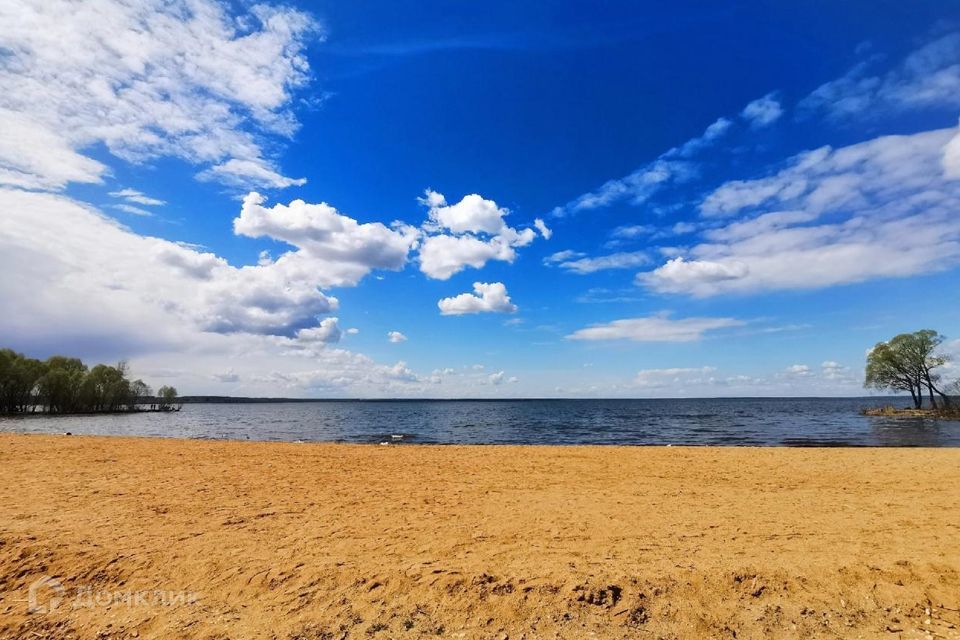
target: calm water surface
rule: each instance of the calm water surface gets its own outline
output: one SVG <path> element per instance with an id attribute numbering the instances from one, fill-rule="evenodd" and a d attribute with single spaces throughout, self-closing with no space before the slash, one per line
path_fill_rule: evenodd
<path id="1" fill-rule="evenodd" d="M 757 445 L 770 446 L 960 446 L 960 422 L 866 417 L 857 414 L 862 407 L 889 404 L 892 400 L 883 398 L 804 399 L 574 400 L 452 401 L 338 401 L 311 403 L 230 404 L 186 404 L 180 413 L 163 414 L 153 413 L 101 416 L 0 418 L 0 431 L 177 437 L 242 440 L 489 444 Z"/>

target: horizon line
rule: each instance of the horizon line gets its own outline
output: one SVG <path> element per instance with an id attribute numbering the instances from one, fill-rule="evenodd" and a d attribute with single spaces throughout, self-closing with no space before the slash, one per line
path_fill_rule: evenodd
<path id="1" fill-rule="evenodd" d="M 679 400 L 764 400 L 779 399 L 783 400 L 826 399 L 908 398 L 908 395 L 879 395 L 797 396 L 690 396 L 668 397 L 571 397 L 567 396 L 545 397 L 344 397 L 310 398 L 257 396 L 232 396 L 196 394 L 181 396 L 177 401 L 181 403 L 207 399 L 224 403 L 239 402 L 358 402 L 366 401 L 379 402 L 401 401 L 406 402 L 426 401 L 435 402 L 452 402 L 481 401 L 485 402 L 508 401 L 629 401 L 652 400 L 662 401 Z"/>

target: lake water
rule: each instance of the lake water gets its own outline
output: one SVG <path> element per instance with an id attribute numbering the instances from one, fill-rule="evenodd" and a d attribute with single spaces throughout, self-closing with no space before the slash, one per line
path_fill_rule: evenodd
<path id="1" fill-rule="evenodd" d="M 960 446 L 960 422 L 859 416 L 860 408 L 885 404 L 906 405 L 903 399 L 876 398 L 802 399 L 569 400 L 455 401 L 335 401 L 307 403 L 235 404 L 186 404 L 180 412 L 93 416 L 0 418 L 0 431 L 148 436 L 242 440 L 478 444 L 564 444 L 824 446 Z"/>

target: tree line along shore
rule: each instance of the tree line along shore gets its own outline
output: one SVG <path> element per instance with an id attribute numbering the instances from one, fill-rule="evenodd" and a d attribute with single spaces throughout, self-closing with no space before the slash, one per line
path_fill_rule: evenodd
<path id="1" fill-rule="evenodd" d="M 155 395 L 150 387 L 140 379 L 129 380 L 127 363 L 121 362 L 114 366 L 99 364 L 89 367 L 77 358 L 56 355 L 42 360 L 27 357 L 10 349 L 0 349 L 0 414 L 31 414 L 35 413 L 60 414 L 105 413 L 147 411 L 179 411 L 177 390 L 171 386 L 161 386 Z"/>

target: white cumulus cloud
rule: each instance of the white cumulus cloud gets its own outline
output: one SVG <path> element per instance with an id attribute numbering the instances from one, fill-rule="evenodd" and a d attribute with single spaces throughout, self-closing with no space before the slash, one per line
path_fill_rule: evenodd
<path id="1" fill-rule="evenodd" d="M 324 319 L 315 327 L 305 328 L 298 331 L 296 336 L 299 341 L 307 343 L 322 343 L 327 344 L 339 342 L 343 333 L 340 328 L 336 317 L 329 317 Z"/>
<path id="2" fill-rule="evenodd" d="M 326 203 L 310 204 L 297 199 L 286 205 L 277 203 L 271 207 L 264 206 L 265 197 L 253 191 L 244 198 L 240 216 L 234 220 L 234 229 L 237 234 L 255 238 L 267 237 L 286 242 L 298 250 L 283 255 L 274 262 L 293 276 L 309 279 L 319 286 L 352 286 L 374 269 L 399 270 L 405 265 L 409 252 L 417 238 L 417 230 L 405 225 L 395 225 L 393 229 L 378 222 L 363 223 L 342 214 Z"/>
<path id="3" fill-rule="evenodd" d="M 495 386 L 499 386 L 505 383 L 510 384 L 519 382 L 519 379 L 515 376 L 510 376 L 508 377 L 504 371 L 498 371 L 498 372 L 487 375 L 485 382 L 488 384 Z"/>
<path id="4" fill-rule="evenodd" d="M 477 194 L 470 194 L 463 197 L 459 202 L 452 204 L 447 204 L 445 197 L 441 194 L 428 189 L 424 197 L 419 199 L 421 203 L 429 207 L 429 217 L 438 226 L 454 233 L 481 232 L 492 235 L 498 235 L 507 227 L 503 217 L 509 214 L 508 210 L 497 205 L 494 201 L 486 199 Z"/>
<path id="5" fill-rule="evenodd" d="M 454 297 L 442 299 L 437 303 L 442 315 L 460 315 L 482 313 L 515 313 L 518 307 L 511 302 L 504 283 L 488 283 L 476 282 L 473 286 L 474 293 L 464 293 Z"/>
<path id="6" fill-rule="evenodd" d="M 718 282 L 741 279 L 747 276 L 749 272 L 749 268 L 745 263 L 736 261 L 724 262 L 719 262 L 707 260 L 686 260 L 681 256 L 667 261 L 664 265 L 651 272 L 638 274 L 638 282 L 664 292 L 683 292 L 700 285 L 708 285 Z"/>
<path id="7" fill-rule="evenodd" d="M 531 244 L 537 235 L 533 228 L 518 230 L 509 226 L 503 218 L 509 214 L 508 210 L 476 194 L 467 195 L 455 204 L 448 204 L 445 197 L 439 193 L 428 189 L 419 201 L 428 208 L 429 221 L 423 227 L 424 236 L 420 242 L 418 257 L 421 271 L 431 278 L 445 280 L 467 267 L 480 269 L 489 261 L 494 260 L 512 263 L 516 258 L 516 249 Z"/>
<path id="8" fill-rule="evenodd" d="M 212 253 L 162 239 L 134 234 L 90 207 L 59 195 L 0 189 L 0 204 L 4 211 L 4 228 L 0 238 L 0 262 L 5 272 L 17 274 L 30 288 L 12 287 L 4 299 L 17 301 L 5 315 L 12 324 L 23 323 L 25 336 L 38 331 L 94 331 L 98 336 L 97 319 L 108 313 L 116 313 L 116 320 L 103 325 L 105 333 L 123 319 L 154 312 L 179 317 L 178 324 L 213 332 L 247 332 L 283 335 L 314 323 L 314 318 L 337 309 L 338 301 L 319 290 L 321 284 L 345 281 L 342 273 L 328 263 L 302 250 L 289 251 L 270 264 L 236 267 Z M 72 329 L 64 329 L 57 319 L 61 313 L 73 318 Z M 159 330 L 173 330 L 173 324 L 168 319 Z M 142 329 L 148 335 L 153 327 Z M 27 296 L 24 291 L 40 292 Z M 137 334 L 134 322 L 130 330 Z"/>

